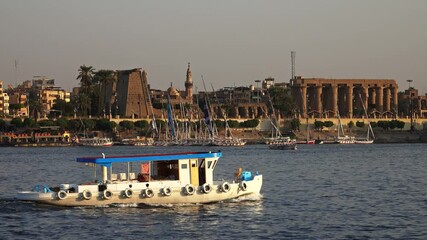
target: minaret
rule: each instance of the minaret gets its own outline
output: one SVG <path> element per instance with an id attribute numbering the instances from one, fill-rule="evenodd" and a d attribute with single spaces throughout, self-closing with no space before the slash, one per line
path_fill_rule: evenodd
<path id="1" fill-rule="evenodd" d="M 192 88 L 193 86 L 192 75 L 190 67 L 190 63 L 188 63 L 188 67 L 186 77 L 185 87 L 186 89 L 186 99 L 190 100 L 192 104 L 193 93 Z"/>

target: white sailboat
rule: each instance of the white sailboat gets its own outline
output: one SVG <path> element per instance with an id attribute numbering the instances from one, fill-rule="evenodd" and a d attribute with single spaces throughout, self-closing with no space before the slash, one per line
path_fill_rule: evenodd
<path id="1" fill-rule="evenodd" d="M 365 108 L 364 104 L 360 95 L 359 96 L 362 103 L 362 105 L 364 109 L 365 115 L 367 119 L 368 123 L 367 132 L 366 138 L 359 138 L 355 140 L 355 143 L 358 144 L 370 144 L 374 143 L 374 139 L 375 139 L 374 133 L 371 125 L 369 119 L 366 108 Z"/>
<path id="2" fill-rule="evenodd" d="M 218 133 L 214 120 L 212 122 L 210 119 L 213 114 L 210 114 L 210 103 L 207 97 L 206 96 L 205 116 L 205 120 L 207 116 L 207 122 L 212 123 L 212 128 L 211 141 L 206 145 L 213 146 L 227 146 L 238 147 L 243 146 L 247 143 L 246 142 L 240 138 L 233 135 L 228 123 L 228 118 L 227 120 L 226 114 L 220 106 L 221 115 L 222 114 L 225 125 L 225 130 L 224 137 L 219 136 Z M 212 83 L 211 85 L 216 102 L 219 103 L 214 89 Z M 204 80 L 202 75 L 202 79 L 205 90 L 206 91 Z"/>
<path id="3" fill-rule="evenodd" d="M 341 144 L 354 144 L 355 142 L 355 137 L 346 135 L 345 136 L 343 128 L 340 118 L 339 110 L 337 110 L 338 124 L 337 134 L 336 141 L 334 142 Z M 341 131 L 342 135 L 340 135 L 340 133 Z"/>

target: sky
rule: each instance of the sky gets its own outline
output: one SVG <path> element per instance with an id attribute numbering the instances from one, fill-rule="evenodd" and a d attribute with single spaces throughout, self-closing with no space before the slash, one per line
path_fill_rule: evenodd
<path id="1" fill-rule="evenodd" d="M 92 66 L 97 70 L 105 69 L 120 70 L 139 68 L 145 69 L 148 74 L 148 82 L 152 88 L 165 90 L 171 85 L 183 91 L 188 61 L 190 62 L 195 86 L 203 92 L 202 74 L 207 85 L 219 89 L 224 87 L 256 85 L 255 80 L 273 77 L 276 82 L 288 82 L 291 77 L 291 51 L 296 51 L 295 66 L 296 75 L 306 77 L 369 79 L 396 79 L 400 90 L 408 88 L 408 79 L 413 80 L 411 86 L 418 88 L 421 94 L 427 94 L 427 0 L 321 0 L 258 0 L 219 0 L 211 1 L 189 0 L 150 1 L 138 0 L 72 0 L 0 0 L 0 78 L 5 86 L 30 80 L 35 76 L 46 76 L 55 79 L 55 84 L 69 91 L 80 83 L 76 79 L 80 65 Z"/>

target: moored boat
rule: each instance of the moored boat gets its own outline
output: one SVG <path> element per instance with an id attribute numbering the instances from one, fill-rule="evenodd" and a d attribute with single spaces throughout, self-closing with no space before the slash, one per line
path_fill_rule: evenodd
<path id="1" fill-rule="evenodd" d="M 299 141 L 295 142 L 298 144 L 315 144 L 315 140 L 301 140 Z"/>
<path id="2" fill-rule="evenodd" d="M 291 139 L 288 137 L 281 137 L 283 138 L 279 141 L 272 142 L 269 144 L 269 148 L 275 150 L 296 150 L 297 148 L 297 144 L 296 140 L 292 139 Z"/>
<path id="3" fill-rule="evenodd" d="M 354 144 L 355 142 L 355 137 L 351 136 L 343 135 L 345 136 L 338 136 L 336 139 L 336 143 L 343 144 Z"/>
<path id="4" fill-rule="evenodd" d="M 93 138 L 79 138 L 78 141 L 78 145 L 85 146 L 89 146 L 94 147 L 111 146 L 113 145 L 113 141 L 109 138 L 103 137 L 101 138 L 95 137 Z"/>
<path id="5" fill-rule="evenodd" d="M 213 172 L 222 153 L 218 152 L 185 152 L 170 154 L 149 154 L 129 156 L 109 156 L 76 158 L 78 162 L 100 167 L 102 172 L 100 181 L 81 184 L 62 184 L 57 187 L 50 187 L 43 185 L 37 185 L 32 191 L 18 192 L 17 199 L 61 206 L 101 206 L 115 204 L 184 204 L 207 203 L 227 200 L 249 195 L 259 195 L 262 184 L 262 174 L 239 170 L 234 176 L 234 179 L 217 181 L 213 181 Z M 128 172 L 112 173 L 112 164 L 122 164 L 127 164 Z M 131 172 L 131 165 L 140 164 L 140 173 Z"/>

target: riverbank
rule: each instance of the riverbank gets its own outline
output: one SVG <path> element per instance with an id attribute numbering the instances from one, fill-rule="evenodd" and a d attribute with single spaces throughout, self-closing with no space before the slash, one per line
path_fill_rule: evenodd
<path id="1" fill-rule="evenodd" d="M 414 132 L 406 131 L 375 131 L 375 143 L 427 143 L 427 132 L 423 131 L 412 131 Z M 315 131 L 310 133 L 312 139 L 329 140 L 333 140 L 337 136 L 336 131 L 327 131 L 319 132 Z M 306 131 L 298 131 L 300 132 L 295 132 L 295 136 L 297 140 L 306 140 L 307 135 Z M 361 137 L 366 135 L 366 133 L 361 131 L 355 131 L 351 132 L 345 134 L 356 137 Z"/>

